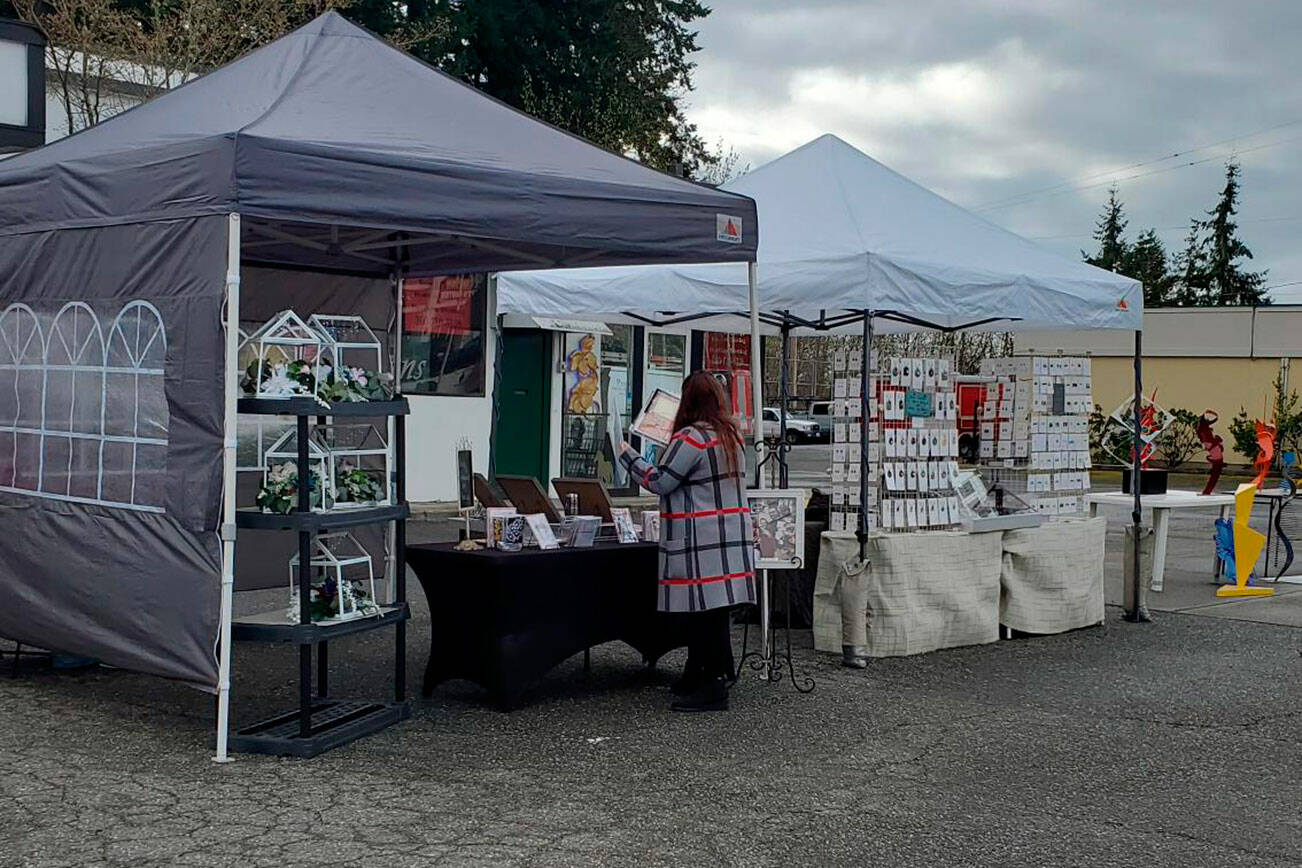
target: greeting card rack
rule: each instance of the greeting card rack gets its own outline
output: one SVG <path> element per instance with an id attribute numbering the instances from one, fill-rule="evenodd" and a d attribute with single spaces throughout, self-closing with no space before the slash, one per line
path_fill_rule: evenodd
<path id="1" fill-rule="evenodd" d="M 405 499 L 405 416 L 410 411 L 406 399 L 323 404 L 312 397 L 279 399 L 245 398 L 237 402 L 240 414 L 296 417 L 298 468 L 309 467 L 309 431 L 313 416 L 318 426 L 329 424 L 336 417 L 370 418 L 391 417 L 392 474 L 388 504 L 370 508 L 312 511 L 310 484 L 298 485 L 296 510 L 285 515 L 244 508 L 236 511 L 238 528 L 291 531 L 297 533 L 299 563 L 311 563 L 314 537 L 319 533 L 349 527 L 394 523 L 389 600 L 374 616 L 328 624 L 313 624 L 310 613 L 312 570 L 298 570 L 298 623 L 289 622 L 283 606 L 271 612 L 235 619 L 232 624 L 232 640 L 297 645 L 299 649 L 299 707 L 233 733 L 229 748 L 239 752 L 310 757 L 375 732 L 410 716 L 410 707 L 406 697 L 406 623 L 409 617 L 405 583 L 406 520 L 410 511 Z M 392 627 L 395 632 L 393 702 L 351 701 L 330 697 L 328 681 L 328 647 L 332 639 Z M 316 657 L 315 686 L 313 676 L 313 649 Z"/>

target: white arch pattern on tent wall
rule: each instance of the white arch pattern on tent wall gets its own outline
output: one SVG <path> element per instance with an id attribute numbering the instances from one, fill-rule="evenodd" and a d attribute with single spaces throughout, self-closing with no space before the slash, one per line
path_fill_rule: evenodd
<path id="1" fill-rule="evenodd" d="M 80 300 L 67 303 L 48 319 L 25 303 L 12 303 L 0 313 L 0 491 L 154 512 L 163 512 L 168 422 L 164 382 L 167 331 L 158 308 L 140 299 L 123 305 L 105 334 L 95 310 Z"/>

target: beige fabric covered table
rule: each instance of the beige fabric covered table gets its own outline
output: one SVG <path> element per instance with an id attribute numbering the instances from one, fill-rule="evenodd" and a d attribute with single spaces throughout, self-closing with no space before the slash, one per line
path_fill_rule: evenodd
<path id="1" fill-rule="evenodd" d="M 1103 585 L 1106 518 L 1049 521 L 1040 527 L 1011 530 L 1003 533 L 1003 562 L 1001 578 L 1000 623 L 1018 631 L 1044 634 L 1062 632 L 1101 623 L 1104 619 L 1104 594 Z"/>
<path id="2" fill-rule="evenodd" d="M 853 533 L 827 532 L 822 535 L 819 571 L 815 591 L 815 646 L 819 651 L 840 652 L 844 644 L 858 646 L 867 657 L 909 656 L 943 648 L 995 642 L 999 637 L 999 602 L 1002 550 L 1000 533 L 974 534 L 958 531 L 939 531 L 910 534 L 875 534 L 869 538 L 867 569 L 861 567 Z"/>

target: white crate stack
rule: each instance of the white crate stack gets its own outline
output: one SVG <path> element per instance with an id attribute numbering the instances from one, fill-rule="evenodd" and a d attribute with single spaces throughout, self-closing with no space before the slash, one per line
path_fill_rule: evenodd
<path id="1" fill-rule="evenodd" d="M 877 397 L 872 427 L 878 429 L 880 496 L 878 508 L 881 529 L 899 533 L 948 528 L 962 521 L 954 485 L 958 472 L 957 400 L 952 359 L 893 357 L 876 375 Z"/>
<path id="2" fill-rule="evenodd" d="M 981 408 L 979 432 L 979 461 L 993 469 L 992 479 L 1008 486 L 1035 511 L 1050 517 L 1078 515 L 1087 509 L 1084 497 L 1089 490 L 1091 461 L 1089 450 L 1088 417 L 1092 409 L 1091 370 L 1089 357 L 1028 356 L 982 360 L 981 375 L 995 378 L 987 387 L 986 399 Z"/>
<path id="3" fill-rule="evenodd" d="M 831 464 L 832 486 L 830 501 L 830 529 L 834 531 L 854 531 L 858 529 L 861 479 L 863 474 L 868 474 L 868 523 L 870 531 L 877 526 L 877 461 L 874 444 L 870 444 L 869 455 L 862 453 L 861 349 L 843 349 L 833 352 L 833 422 L 831 436 Z M 870 381 L 870 411 L 873 405 L 872 385 Z"/>

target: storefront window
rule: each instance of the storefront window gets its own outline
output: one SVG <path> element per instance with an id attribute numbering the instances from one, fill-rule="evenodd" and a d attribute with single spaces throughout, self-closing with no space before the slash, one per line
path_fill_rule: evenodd
<path id="1" fill-rule="evenodd" d="M 408 394 L 455 396 L 485 396 L 486 363 L 485 352 L 485 326 L 487 315 L 487 274 L 470 274 L 405 280 L 403 293 L 402 356 L 401 389 Z"/>
<path id="2" fill-rule="evenodd" d="M 561 469 L 563 475 L 599 479 L 613 491 L 628 488 L 629 481 L 612 448 L 612 440 L 629 438 L 628 430 L 633 418 L 633 373 L 630 366 L 634 341 L 634 328 L 624 325 L 609 326 L 611 334 L 569 333 L 565 334 Z"/>
<path id="3" fill-rule="evenodd" d="M 753 399 L 751 389 L 750 360 L 750 337 L 746 335 L 710 332 L 705 334 L 703 369 L 713 372 L 719 380 L 729 401 L 729 408 L 739 426 L 740 433 L 746 436 L 753 433 Z"/>
<path id="4" fill-rule="evenodd" d="M 647 337 L 646 395 L 650 395 L 658 388 L 676 394 L 680 393 L 683 380 L 686 374 L 686 362 L 687 340 L 686 335 L 651 332 Z"/>
<path id="5" fill-rule="evenodd" d="M 681 394 L 682 383 L 686 375 L 687 345 L 687 336 L 679 334 L 648 332 L 647 337 L 646 365 L 644 377 L 644 394 L 648 400 L 657 388 L 676 395 Z M 648 442 L 643 444 L 643 455 L 650 460 L 655 460 L 660 448 L 656 445 Z"/>

